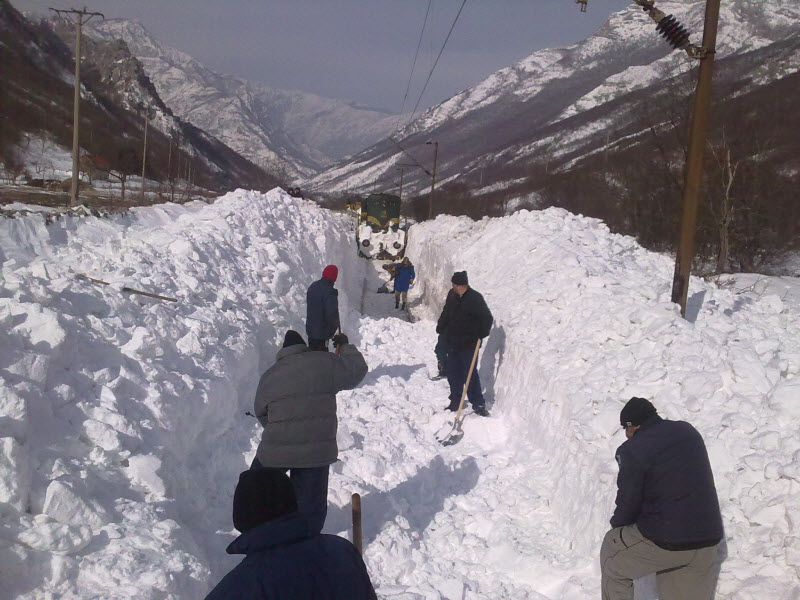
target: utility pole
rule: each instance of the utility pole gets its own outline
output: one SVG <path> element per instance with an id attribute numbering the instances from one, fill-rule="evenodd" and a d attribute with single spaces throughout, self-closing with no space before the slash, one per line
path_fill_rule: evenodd
<path id="1" fill-rule="evenodd" d="M 77 15 L 76 24 L 75 72 L 74 93 L 73 145 L 73 163 L 71 189 L 70 198 L 68 204 L 70 208 L 78 205 L 78 193 L 79 189 L 78 185 L 79 175 L 79 121 L 80 87 L 81 46 L 82 34 L 82 24 L 89 21 L 94 16 L 99 16 L 104 19 L 103 13 L 89 12 L 88 12 L 85 6 L 83 10 L 62 10 L 51 8 L 50 9 L 59 14 L 72 14 Z"/>
<path id="2" fill-rule="evenodd" d="M 703 40 L 699 58 L 700 65 L 690 132 L 690 137 L 682 200 L 682 214 L 680 240 L 677 252 L 671 300 L 681 306 L 681 315 L 685 317 L 691 267 L 694 251 L 699 190 L 703 173 L 704 152 L 712 97 L 712 84 L 713 66 L 720 8 L 720 0 L 707 0 L 706 7 Z"/>
<path id="3" fill-rule="evenodd" d="M 402 203 L 402 195 L 403 179 L 404 169 L 402 168 L 395 169 L 400 171 L 400 177 L 399 192 L 399 196 Z"/>
<path id="4" fill-rule="evenodd" d="M 436 172 L 438 153 L 438 141 L 429 141 L 424 143 L 428 145 L 434 144 L 434 152 L 433 171 L 432 178 L 431 191 L 429 197 L 429 205 L 428 220 L 432 219 L 432 212 L 435 190 Z"/>
<path id="5" fill-rule="evenodd" d="M 143 152 L 142 170 L 141 191 L 141 201 L 144 202 L 145 196 L 145 178 L 146 160 L 147 138 L 147 133 L 150 114 L 149 107 L 145 106 L 143 107 L 144 117 L 144 129 Z"/>

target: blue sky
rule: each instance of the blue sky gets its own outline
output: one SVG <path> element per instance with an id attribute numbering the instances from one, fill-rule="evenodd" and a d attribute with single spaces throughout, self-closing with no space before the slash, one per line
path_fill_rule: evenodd
<path id="1" fill-rule="evenodd" d="M 190 54 L 213 70 L 262 82 L 277 88 L 302 90 L 392 112 L 400 111 L 429 0 L 83 0 L 79 5 L 69 0 L 10 0 L 18 10 L 46 12 L 48 7 L 68 9 L 86 5 L 88 10 L 102 12 L 108 18 L 134 18 L 140 20 L 151 33 L 163 43 Z M 631 5 L 630 0 L 589 0 L 588 11 L 582 14 L 573 0 L 467 0 L 446 48 L 420 102 L 420 110 L 440 102 L 540 48 L 569 45 L 589 36 L 611 13 Z M 406 112 L 415 106 L 434 61 L 463 0 L 433 0 L 406 104 Z"/>

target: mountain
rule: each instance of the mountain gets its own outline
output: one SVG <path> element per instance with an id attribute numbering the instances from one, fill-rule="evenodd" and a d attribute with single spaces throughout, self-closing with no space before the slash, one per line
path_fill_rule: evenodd
<path id="1" fill-rule="evenodd" d="M 212 134 L 255 163 L 277 172 L 285 170 L 289 176 L 309 176 L 332 162 L 362 149 L 387 135 L 396 126 L 397 116 L 375 110 L 356 107 L 343 101 L 325 98 L 309 93 L 271 88 L 266 85 L 216 73 L 185 53 L 161 44 L 137 21 L 113 19 L 89 24 L 86 34 L 106 41 L 122 39 L 138 59 L 160 95 L 176 115 Z"/>
<path id="2" fill-rule="evenodd" d="M 585 157 L 602 149 L 614 150 L 621 142 L 628 146 L 654 126 L 640 119 L 654 97 L 667 95 L 670 81 L 684 76 L 698 64 L 660 39 L 651 20 L 634 4 L 611 17 L 593 36 L 573 46 L 541 50 L 436 106 L 393 136 L 397 144 L 385 140 L 327 169 L 304 184 L 306 189 L 337 194 L 347 189 L 358 192 L 394 186 L 396 165 L 411 163 L 410 156 L 431 171 L 433 152 L 422 145 L 428 140 L 438 141 L 437 185 L 446 190 L 447 184 L 471 186 L 462 196 L 472 198 L 514 190 L 529 195 L 533 204 L 540 200 L 543 186 L 530 181 L 532 172 L 549 174 L 572 169 Z M 800 5 L 794 0 L 730 0 L 722 3 L 716 58 L 716 102 L 724 102 L 747 95 L 790 77 L 800 69 Z M 658 8 L 675 16 L 690 30 L 692 43 L 701 44 L 705 1 L 694 0 L 659 1 Z M 404 188 L 410 197 L 430 187 L 430 180 L 421 169 L 407 170 Z M 658 122 L 661 115 L 649 115 Z"/>
<path id="3" fill-rule="evenodd" d="M 278 181 L 207 133 L 175 116 L 163 102 L 138 61 L 122 41 L 98 42 L 84 37 L 81 79 L 81 145 L 83 160 L 81 170 L 85 172 L 102 163 L 104 171 L 114 170 L 121 177 L 141 172 L 145 109 L 150 116 L 147 146 L 148 178 L 164 181 L 185 178 L 206 189 L 219 190 L 237 187 L 265 188 L 275 186 Z M 32 139 L 42 144 L 41 155 L 58 148 L 72 149 L 74 58 L 74 29 L 60 19 L 38 22 L 28 21 L 5 0 L 0 0 L 0 41 L 3 47 L 2 84 L 0 94 L 4 117 L 0 134 L 0 151 L 6 172 L 33 170 L 25 160 L 30 157 Z"/>

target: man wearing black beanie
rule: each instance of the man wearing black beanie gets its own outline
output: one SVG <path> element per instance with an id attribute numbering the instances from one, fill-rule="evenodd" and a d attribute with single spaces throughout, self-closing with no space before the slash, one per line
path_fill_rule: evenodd
<path id="1" fill-rule="evenodd" d="M 493 317 L 482 295 L 470 287 L 466 270 L 453 273 L 451 280 L 452 288 L 449 292 L 437 324 L 436 332 L 445 337 L 447 349 L 446 372 L 450 388 L 449 403 L 445 410 L 457 411 L 469 373 L 470 366 L 478 341 L 489 335 L 493 321 Z M 475 414 L 482 416 L 489 416 L 482 393 L 481 384 L 476 365 L 470 378 L 467 394 Z"/>
<path id="2" fill-rule="evenodd" d="M 633 396 L 620 411 L 620 423 L 628 439 L 617 449 L 616 458 L 619 468 L 616 508 L 610 522 L 612 528 L 605 536 L 601 550 L 602 600 L 633 600 L 633 580 L 655 572 L 660 600 L 709 600 L 713 599 L 719 567 L 718 546 L 723 536 L 722 520 L 711 467 L 702 437 L 688 422 L 661 419 L 650 400 Z"/>
<path id="3" fill-rule="evenodd" d="M 297 504 L 291 482 L 284 472 L 274 469 L 261 469 L 242 472 L 234 494 L 233 509 L 233 524 L 242 534 L 227 547 L 228 554 L 243 554 L 247 557 L 222 579 L 205 600 L 305 600 L 313 598 L 323 600 L 377 600 L 365 565 L 357 549 L 347 540 L 337 536 L 314 533 L 309 530 L 307 520 L 297 512 Z"/>

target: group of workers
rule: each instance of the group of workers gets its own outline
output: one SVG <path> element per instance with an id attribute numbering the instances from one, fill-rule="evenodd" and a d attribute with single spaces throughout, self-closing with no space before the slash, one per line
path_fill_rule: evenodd
<path id="1" fill-rule="evenodd" d="M 336 265 L 328 265 L 307 291 L 306 343 L 297 331 L 287 331 L 275 362 L 260 378 L 254 404 L 254 414 L 265 430 L 249 470 L 241 474 L 234 494 L 233 521 L 241 535 L 229 545 L 227 552 L 247 557 L 216 586 L 205 600 L 248 598 L 252 600 L 283 599 L 359 600 L 377 598 L 360 553 L 345 539 L 321 533 L 326 518 L 329 467 L 338 459 L 336 393 L 357 387 L 369 371 L 363 356 L 340 330 Z M 633 600 L 633 580 L 655 573 L 661 600 L 712 600 L 715 591 L 723 526 L 713 476 L 703 438 L 689 423 L 663 419 L 649 400 L 633 396 L 621 410 L 620 422 L 627 439 L 615 452 L 619 468 L 615 511 L 600 550 L 602 600 Z M 476 415 L 488 416 L 477 370 L 471 373 L 482 340 L 490 334 L 493 318 L 482 295 L 470 287 L 466 271 L 455 272 L 436 329 L 439 336 L 436 352 L 440 370 L 446 373 L 450 389 L 448 410 L 457 411 L 468 379 L 467 396 Z M 407 258 L 395 265 L 395 308 L 406 308 L 408 290 L 416 278 L 413 266 Z"/>

